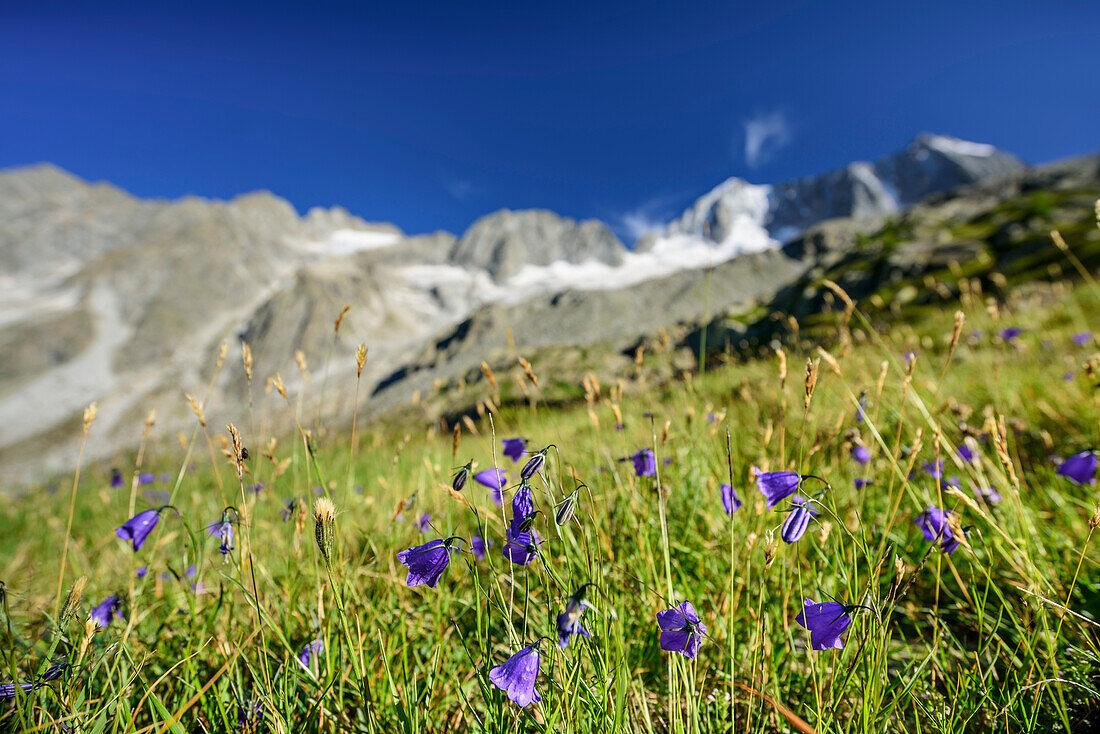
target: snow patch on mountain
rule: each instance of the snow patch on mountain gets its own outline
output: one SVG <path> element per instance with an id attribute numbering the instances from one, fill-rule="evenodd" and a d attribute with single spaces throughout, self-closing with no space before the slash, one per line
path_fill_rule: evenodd
<path id="1" fill-rule="evenodd" d="M 304 247 L 307 251 L 318 255 L 339 257 L 353 254 L 364 251 L 386 248 L 397 244 L 402 238 L 401 234 L 393 231 L 378 230 L 338 229 L 330 233 L 324 240 L 306 242 Z"/>

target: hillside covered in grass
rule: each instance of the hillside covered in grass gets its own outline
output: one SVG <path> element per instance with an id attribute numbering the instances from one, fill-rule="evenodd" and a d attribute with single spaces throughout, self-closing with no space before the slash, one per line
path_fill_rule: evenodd
<path id="1" fill-rule="evenodd" d="M 325 425 L 307 405 L 323 389 L 331 400 L 359 401 L 354 379 L 288 390 L 279 382 L 251 385 L 252 405 L 228 427 L 207 422 L 203 395 L 195 395 L 193 430 L 178 436 L 160 436 L 152 416 L 139 452 L 15 496 L 4 504 L 0 557 L 4 619 L 0 729 L 13 731 L 638 732 L 1021 732 L 1086 731 L 1100 723 L 1100 574 L 1092 535 L 1098 523 L 1094 451 L 1100 443 L 1100 375 L 1093 231 L 1080 228 L 1063 251 L 1050 242 L 1015 260 L 1029 268 L 971 271 L 971 260 L 949 259 L 922 290 L 924 270 L 904 282 L 862 281 L 833 270 L 812 273 L 822 301 L 806 314 L 793 304 L 754 353 L 714 349 L 700 370 L 689 343 L 659 334 L 628 355 L 547 349 L 408 397 L 407 411 L 368 425 Z M 880 259 L 898 256 L 889 234 L 902 220 L 860 242 Z M 1006 217 L 1027 224 L 1070 204 L 1058 198 Z M 245 372 L 237 354 L 223 354 L 209 370 Z M 997 241 L 997 217 L 970 235 L 976 243 Z M 293 418 L 299 432 L 270 436 L 275 415 Z M 498 469 L 506 474 L 500 505 L 486 482 Z M 1080 220 L 1094 227 L 1091 209 L 1069 196 Z M 83 430 L 96 431 L 95 410 L 87 411 Z M 609 369 L 588 375 L 599 358 Z"/>

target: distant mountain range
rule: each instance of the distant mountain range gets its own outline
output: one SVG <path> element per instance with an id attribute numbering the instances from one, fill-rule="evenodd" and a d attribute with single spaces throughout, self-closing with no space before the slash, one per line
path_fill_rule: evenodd
<path id="1" fill-rule="evenodd" d="M 238 357 L 242 340 L 252 346 L 256 367 L 255 396 L 262 396 L 266 377 L 279 372 L 292 392 L 305 387 L 293 356 L 300 348 L 319 382 L 333 339 L 333 321 L 344 305 L 352 305 L 336 341 L 328 380 L 344 387 L 354 376 L 354 349 L 362 341 L 370 347 L 363 379 L 364 412 L 372 416 L 407 402 L 412 391 L 463 374 L 506 349 L 629 342 L 663 327 L 699 320 L 706 312 L 767 298 L 805 272 L 806 262 L 785 256 L 782 248 L 818 223 L 840 217 L 869 221 L 897 212 L 936 193 L 978 182 L 1024 176 L 1024 164 L 991 146 L 924 134 L 896 155 L 769 187 L 731 178 L 701 197 L 678 218 L 627 248 L 602 221 L 575 221 L 544 210 L 500 211 L 477 220 L 459 239 L 448 233 L 408 237 L 392 225 L 367 223 L 341 209 L 313 209 L 301 218 L 287 202 L 267 192 L 248 194 L 226 202 L 189 197 L 175 201 L 139 200 L 107 183 L 88 183 L 49 164 L 0 172 L 0 411 L 0 477 L 31 482 L 73 465 L 82 408 L 95 399 L 100 407 L 88 454 L 108 458 L 137 443 L 147 411 L 158 409 L 157 431 L 166 436 L 192 423 L 183 393 L 204 394 L 221 343 L 229 343 L 231 364 L 221 371 L 207 402 L 211 425 L 248 422 L 248 390 Z M 344 391 L 322 408 L 329 417 L 350 416 L 352 407 Z M 707 269 L 724 273 L 700 293 Z"/>

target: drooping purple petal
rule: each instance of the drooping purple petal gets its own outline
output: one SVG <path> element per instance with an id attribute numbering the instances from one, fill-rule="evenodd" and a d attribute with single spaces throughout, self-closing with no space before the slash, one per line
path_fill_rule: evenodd
<path id="1" fill-rule="evenodd" d="M 425 544 L 407 549 L 397 554 L 397 560 L 409 568 L 406 583 L 408 587 L 425 584 L 434 589 L 441 575 L 448 565 L 450 558 L 450 548 L 444 541 L 436 539 Z"/>
<path id="2" fill-rule="evenodd" d="M 1095 485 L 1095 476 L 1099 460 L 1095 451 L 1082 451 L 1062 461 L 1057 470 L 1057 474 L 1064 476 L 1079 485 Z"/>
<path id="3" fill-rule="evenodd" d="M 655 476 L 656 472 L 656 466 L 655 455 L 651 449 L 641 449 L 630 457 L 627 457 L 633 464 L 637 477 L 648 477 Z"/>
<path id="4" fill-rule="evenodd" d="M 479 472 L 474 475 L 475 481 L 484 486 L 491 489 L 500 490 L 504 488 L 507 484 L 507 476 L 504 470 L 494 468 L 490 468 Z"/>
<path id="5" fill-rule="evenodd" d="M 534 510 L 533 496 L 531 488 L 528 484 L 522 483 L 513 498 L 512 505 L 512 517 L 510 525 L 512 533 L 518 533 L 521 525 Z"/>
<path id="6" fill-rule="evenodd" d="M 91 610 L 89 617 L 101 628 L 107 628 L 113 619 L 125 620 L 120 612 L 122 603 L 120 598 L 116 595 L 112 595 Z"/>
<path id="7" fill-rule="evenodd" d="M 721 494 L 721 500 L 727 514 L 732 516 L 733 513 L 743 505 L 736 492 L 730 484 L 726 483 L 720 484 Z"/>
<path id="8" fill-rule="evenodd" d="M 471 536 L 470 542 L 471 550 L 477 560 L 481 560 L 485 558 L 488 548 L 492 546 L 492 541 L 487 541 L 480 536 Z"/>
<path id="9" fill-rule="evenodd" d="M 758 489 L 765 496 L 767 509 L 771 509 L 780 502 L 795 493 L 799 486 L 800 478 L 797 473 L 788 471 L 768 472 L 761 472 L 754 468 Z"/>
<path id="10" fill-rule="evenodd" d="M 307 643 L 302 649 L 297 657 L 298 661 L 304 667 L 309 668 L 312 660 L 316 657 L 320 657 L 324 650 L 324 642 L 319 639 Z"/>
<path id="11" fill-rule="evenodd" d="M 141 549 L 149 535 L 156 526 L 160 518 L 160 511 L 156 509 L 151 509 L 140 512 L 116 529 L 116 536 L 125 541 L 131 541 L 134 552 Z"/>
<path id="12" fill-rule="evenodd" d="M 522 649 L 510 657 L 506 662 L 491 669 L 489 673 L 489 680 L 500 689 L 506 692 L 508 698 L 521 707 L 541 702 L 541 697 L 535 689 L 540 663 L 540 653 L 536 648 L 528 646 Z"/>
<path id="13" fill-rule="evenodd" d="M 427 533 L 431 531 L 431 517 L 430 513 L 422 513 L 415 524 L 415 526 L 420 533 Z"/>
<path id="14" fill-rule="evenodd" d="M 503 551 L 503 556 L 516 565 L 529 565 L 538 552 L 538 546 L 542 542 L 533 527 L 527 531 L 516 532 L 509 527 L 506 531 L 506 541 Z"/>
<path id="15" fill-rule="evenodd" d="M 526 439 L 521 437 L 505 439 L 502 440 L 504 455 L 509 458 L 515 463 L 523 456 L 526 451 Z"/>
<path id="16" fill-rule="evenodd" d="M 841 636 L 851 623 L 851 617 L 845 611 L 844 606 L 836 602 L 817 603 L 806 597 L 802 611 L 796 616 L 796 622 L 811 632 L 811 648 L 819 651 L 833 648 L 842 649 L 843 643 Z"/>

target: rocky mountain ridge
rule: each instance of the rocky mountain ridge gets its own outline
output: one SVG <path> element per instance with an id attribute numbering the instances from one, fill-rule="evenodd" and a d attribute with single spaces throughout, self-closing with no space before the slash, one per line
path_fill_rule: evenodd
<path id="1" fill-rule="evenodd" d="M 182 394 L 204 395 L 221 344 L 230 345 L 232 365 L 219 372 L 207 400 L 208 423 L 243 422 L 249 391 L 237 357 L 243 340 L 254 352 L 258 395 L 267 376 L 280 373 L 290 390 L 315 397 L 294 361 L 299 349 L 318 378 L 340 384 L 354 378 L 354 348 L 362 341 L 371 349 L 361 394 L 371 395 L 366 412 L 381 412 L 406 402 L 411 393 L 468 370 L 512 339 L 515 348 L 571 347 L 600 343 L 626 343 L 658 329 L 768 298 L 807 270 L 807 262 L 784 255 L 779 236 L 829 216 L 882 216 L 923 193 L 1022 172 L 1022 164 L 986 146 L 935 137 L 919 139 L 900 155 L 789 184 L 762 187 L 731 179 L 705 196 L 665 230 L 629 251 L 601 221 L 576 222 L 547 211 L 500 212 L 478 219 L 460 239 L 446 233 L 409 237 L 391 225 L 366 223 L 341 209 L 314 209 L 301 218 L 288 203 L 269 193 L 248 194 L 225 203 L 190 197 L 174 202 L 139 200 L 108 184 L 89 184 L 50 165 L 0 172 L 0 342 L 6 356 L 0 371 L 0 477 L 29 482 L 72 465 L 82 408 L 95 399 L 101 407 L 88 455 L 107 458 L 136 443 L 149 408 L 158 408 L 158 431 L 168 435 L 193 422 Z M 319 407 L 332 419 L 351 415 L 347 400 Z M 335 336 L 332 319 L 349 303 L 353 307 Z"/>

